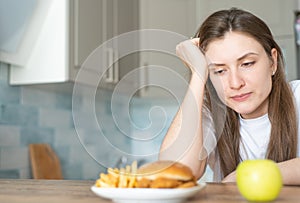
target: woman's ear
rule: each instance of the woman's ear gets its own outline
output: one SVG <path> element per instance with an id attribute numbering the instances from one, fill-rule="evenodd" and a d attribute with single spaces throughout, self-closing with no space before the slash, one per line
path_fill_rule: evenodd
<path id="1" fill-rule="evenodd" d="M 277 70 L 277 60 L 278 54 L 277 49 L 273 48 L 271 51 L 271 55 L 273 63 L 272 64 L 271 68 L 272 76 L 275 75 L 275 74 Z"/>

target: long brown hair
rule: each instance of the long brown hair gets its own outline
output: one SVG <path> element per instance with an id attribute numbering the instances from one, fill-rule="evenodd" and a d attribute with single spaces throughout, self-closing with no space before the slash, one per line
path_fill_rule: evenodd
<path id="1" fill-rule="evenodd" d="M 205 52 L 209 43 L 218 38 L 223 38 L 226 33 L 230 31 L 236 31 L 252 37 L 260 43 L 272 61 L 271 51 L 274 47 L 278 51 L 277 66 L 276 74 L 272 77 L 272 89 L 269 96 L 268 115 L 272 126 L 270 140 L 267 151 L 266 158 L 279 162 L 296 157 L 297 147 L 297 129 L 296 116 L 293 95 L 285 76 L 283 55 L 281 49 L 275 41 L 269 28 L 263 21 L 254 15 L 246 11 L 234 8 L 231 9 L 218 11 L 209 16 L 198 30 L 197 35 L 200 38 L 199 43 L 200 48 Z M 217 150 L 219 157 L 222 175 L 224 177 L 236 169 L 239 162 L 242 161 L 239 152 L 240 144 L 239 118 L 237 113 L 228 107 L 222 109 L 220 102 L 209 78 L 206 87 L 206 95 L 205 104 L 212 110 L 212 115 L 216 128 L 216 133 L 219 134 L 219 140 L 217 146 Z M 220 119 L 220 112 L 224 114 L 224 119 Z"/>

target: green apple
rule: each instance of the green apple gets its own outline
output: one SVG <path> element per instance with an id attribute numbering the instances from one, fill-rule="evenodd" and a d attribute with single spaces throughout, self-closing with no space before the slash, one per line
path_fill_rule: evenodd
<path id="1" fill-rule="evenodd" d="M 271 201 L 277 198 L 281 190 L 282 186 L 282 176 L 280 171 L 277 165 L 274 161 L 266 159 L 261 159 L 259 160 L 246 160 L 240 163 L 237 168 L 236 173 L 236 178 L 237 184 L 239 191 L 244 198 L 250 201 Z"/>

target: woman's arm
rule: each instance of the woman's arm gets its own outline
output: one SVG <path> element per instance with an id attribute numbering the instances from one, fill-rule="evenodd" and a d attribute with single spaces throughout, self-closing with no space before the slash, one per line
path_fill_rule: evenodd
<path id="1" fill-rule="evenodd" d="M 207 77 L 207 64 L 203 55 L 197 46 L 195 46 L 195 42 L 191 41 L 185 41 L 177 46 L 177 54 L 190 69 L 192 73 L 187 92 L 185 97 L 165 137 L 161 146 L 159 159 L 165 159 L 178 161 L 190 166 L 196 178 L 202 177 L 206 166 L 206 159 L 202 160 L 199 160 L 201 150 L 203 146 L 202 135 L 202 115 L 201 111 L 203 102 L 205 84 Z"/>
<path id="2" fill-rule="evenodd" d="M 283 180 L 283 184 L 286 185 L 300 185 L 300 158 L 295 158 L 282 162 L 278 163 L 278 166 L 281 172 Z M 234 171 L 222 180 L 222 182 L 236 182 L 236 171 Z"/>
<path id="3" fill-rule="evenodd" d="M 300 185 L 300 158 L 295 158 L 282 162 L 278 163 L 278 165 L 282 174 L 283 180 L 283 184 L 288 185 Z"/>

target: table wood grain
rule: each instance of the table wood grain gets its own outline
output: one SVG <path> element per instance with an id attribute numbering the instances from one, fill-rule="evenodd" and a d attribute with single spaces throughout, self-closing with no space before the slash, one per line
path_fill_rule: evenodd
<path id="1" fill-rule="evenodd" d="M 75 203 L 79 202 L 84 203 L 86 202 L 91 203 L 103 203 L 112 202 L 109 200 L 103 199 L 95 195 L 90 189 L 94 182 L 95 181 L 69 180 L 35 180 L 27 179 L 22 180 L 16 179 L 10 180 L 4 179 L 0 180 L 0 202 L 3 203 L 58 203 L 62 202 L 65 203 Z M 188 202 L 220 203 L 247 202 L 239 193 L 235 184 L 224 184 L 208 183 L 204 189 L 200 191 L 197 195 L 187 201 Z M 284 186 L 278 198 L 274 202 L 278 203 L 285 202 L 300 202 L 300 187 L 296 186 Z"/>

